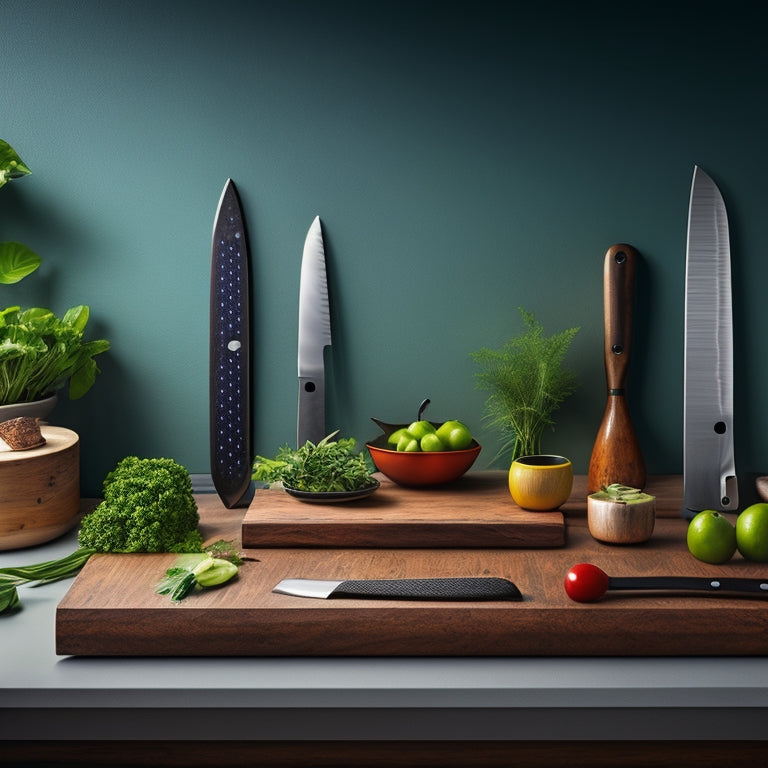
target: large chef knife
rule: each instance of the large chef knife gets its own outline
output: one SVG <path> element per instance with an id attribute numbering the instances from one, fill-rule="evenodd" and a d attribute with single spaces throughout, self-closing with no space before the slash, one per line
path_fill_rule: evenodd
<path id="1" fill-rule="evenodd" d="M 696 512 L 706 509 L 729 511 L 738 509 L 738 493 L 733 440 L 733 349 L 729 230 L 727 214 L 722 196 L 714 181 L 699 168 L 695 166 L 690 199 L 687 245 L 685 314 L 684 415 L 684 517 L 692 517 Z"/>
<path id="2" fill-rule="evenodd" d="M 298 378 L 299 384 L 297 430 L 297 447 L 301 447 L 308 440 L 316 444 L 326 436 L 325 407 L 325 376 L 324 349 L 332 343 L 329 299 L 323 238 L 320 217 L 315 217 L 306 236 L 301 267 L 298 332 Z"/>
<path id="3" fill-rule="evenodd" d="M 272 591 L 277 593 L 312 598 L 336 598 L 465 601 L 496 600 L 522 600 L 522 596 L 516 585 L 507 579 L 495 577 L 432 578 L 367 580 L 319 580 L 294 578 L 282 580 Z"/>
<path id="4" fill-rule="evenodd" d="M 230 178 L 224 186 L 215 219 L 212 241 L 210 299 L 210 376 L 209 389 L 210 411 L 210 452 L 212 479 L 217 492 L 226 506 L 231 509 L 242 500 L 250 486 L 252 461 L 251 450 L 250 400 L 249 269 L 245 228 L 239 198 L 234 184 Z"/>

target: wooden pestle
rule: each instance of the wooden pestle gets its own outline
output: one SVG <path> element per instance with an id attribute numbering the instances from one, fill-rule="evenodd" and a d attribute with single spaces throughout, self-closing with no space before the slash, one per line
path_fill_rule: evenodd
<path id="1" fill-rule="evenodd" d="M 605 327 L 604 354 L 608 396 L 603 418 L 593 448 L 588 472 L 587 493 L 593 493 L 610 484 L 617 483 L 643 489 L 646 481 L 646 469 L 639 443 L 630 417 L 626 396 L 626 383 L 632 332 L 632 310 L 636 268 L 639 256 L 636 250 L 627 244 L 619 244 L 609 247 L 604 260 L 604 317 Z"/>

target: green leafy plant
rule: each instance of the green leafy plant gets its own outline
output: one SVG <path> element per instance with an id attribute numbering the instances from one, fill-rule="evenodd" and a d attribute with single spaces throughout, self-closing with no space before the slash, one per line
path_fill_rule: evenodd
<path id="1" fill-rule="evenodd" d="M 0 311 L 0 405 L 30 402 L 50 396 L 69 383 L 69 398 L 74 399 L 82 397 L 91 387 L 100 371 L 93 357 L 111 348 L 107 340 L 86 341 L 83 334 L 90 315 L 89 306 L 79 305 L 71 308 L 60 318 L 47 308 L 32 308 L 23 310 L 18 306 L 12 306 Z M 0 246 L 0 284 L 15 284 L 39 268 L 42 259 L 28 247 L 17 242 L 2 242 Z M 9 181 L 30 174 L 30 170 L 11 146 L 5 140 L 0 140 L 0 188 Z"/>
<path id="2" fill-rule="evenodd" d="M 188 470 L 169 457 L 145 458 L 126 456 L 106 476 L 102 484 L 103 500 L 83 518 L 78 536 L 78 549 L 65 557 L 32 565 L 0 568 L 0 614 L 16 612 L 21 606 L 17 586 L 36 587 L 77 575 L 93 554 L 124 553 L 184 553 L 166 573 L 166 577 L 185 577 L 165 583 L 172 600 L 177 601 L 193 590 L 222 585 L 236 575 L 238 567 L 248 558 L 240 553 L 237 541 L 220 539 L 204 547 L 202 536 L 198 529 L 199 515 Z"/>
<path id="3" fill-rule="evenodd" d="M 2 242 L 0 246 L 0 284 L 10 284 L 18 282 L 38 268 L 42 259 L 28 247 L 18 242 Z M 4 186 L 10 180 L 20 178 L 31 173 L 29 169 L 12 147 L 5 141 L 0 139 L 0 187 Z"/>
<path id="4" fill-rule="evenodd" d="M 491 392 L 485 404 L 485 417 L 490 425 L 500 430 L 503 440 L 499 455 L 511 449 L 511 462 L 523 455 L 540 455 L 542 436 L 545 428 L 554 426 L 552 415 L 566 398 L 576 390 L 577 382 L 575 374 L 564 367 L 563 362 L 566 353 L 579 328 L 575 327 L 550 336 L 545 336 L 543 327 L 529 311 L 519 308 L 527 329 L 527 333 L 511 339 L 500 349 L 482 348 L 470 355 L 480 368 L 476 375 L 477 387 Z"/>
<path id="5" fill-rule="evenodd" d="M 84 331 L 89 318 L 89 307 L 80 305 L 69 309 L 61 319 L 48 309 L 34 308 L 23 310 L 16 306 L 0 311 L 0 405 L 34 401 L 52 394 L 69 383 L 69 395 L 72 400 L 81 397 L 92 387 L 99 370 L 94 357 L 109 349 L 110 343 L 104 339 L 88 341 L 84 340 Z"/>
<path id="6" fill-rule="evenodd" d="M 202 537 L 198 530 L 199 515 L 187 469 L 168 457 L 144 458 L 126 455 L 106 477 L 102 485 L 103 499 L 94 510 L 83 518 L 78 537 L 79 546 L 103 552 L 201 552 Z"/>
<path id="7" fill-rule="evenodd" d="M 254 464 L 252 478 L 265 483 L 281 482 L 286 487 L 307 492 L 338 492 L 358 490 L 375 485 L 364 455 L 354 450 L 356 444 L 354 438 L 345 438 L 334 441 L 337 431 L 320 440 L 316 445 L 309 440 L 296 450 L 287 445 L 281 448 L 274 459 L 257 456 Z"/>

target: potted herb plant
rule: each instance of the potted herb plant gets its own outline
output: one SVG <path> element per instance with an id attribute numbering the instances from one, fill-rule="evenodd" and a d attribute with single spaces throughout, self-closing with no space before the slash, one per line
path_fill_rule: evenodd
<path id="1" fill-rule="evenodd" d="M 529 311 L 519 308 L 527 329 L 525 333 L 511 339 L 500 349 L 482 348 L 470 355 L 480 368 L 476 375 L 476 382 L 479 388 L 491 391 L 484 407 L 489 424 L 501 431 L 503 443 L 498 455 L 511 450 L 511 462 L 521 457 L 541 454 L 541 441 L 545 428 L 554 426 L 552 415 L 566 398 L 575 391 L 577 383 L 575 374 L 563 366 L 564 357 L 579 328 L 575 327 L 550 336 L 545 336 L 543 327 Z"/>
<path id="2" fill-rule="evenodd" d="M 18 242 L 2 242 L 0 246 L 0 283 L 5 284 L 16 283 L 37 269 L 41 262 L 41 258 L 28 247 Z M 0 139 L 0 189 L 10 180 L 20 178 L 31 173 L 14 149 L 6 142 Z"/>
<path id="3" fill-rule="evenodd" d="M 19 306 L 10 306 L 0 311 L 0 421 L 23 415 L 45 417 L 56 401 L 56 392 L 68 384 L 70 399 L 79 398 L 90 389 L 99 370 L 93 357 L 111 348 L 107 340 L 86 341 L 83 334 L 90 315 L 89 306 L 79 305 L 68 309 L 61 318 L 45 307 L 23 309 Z M 26 246 L 16 242 L 0 242 L 0 285 L 17 283 L 37 269 L 42 259 Z M 29 174 L 30 170 L 7 142 L 0 140 L 0 188 L 9 181 Z"/>

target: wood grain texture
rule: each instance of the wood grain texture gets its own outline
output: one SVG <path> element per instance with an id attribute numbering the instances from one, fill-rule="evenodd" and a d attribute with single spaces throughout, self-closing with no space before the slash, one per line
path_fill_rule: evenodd
<path id="1" fill-rule="evenodd" d="M 242 523 L 242 539 L 244 547 L 411 547 L 434 548 L 467 547 L 559 547 L 565 544 L 565 525 L 563 511 L 533 512 L 524 510 L 515 504 L 509 492 L 506 473 L 497 471 L 483 472 L 469 472 L 454 483 L 434 488 L 417 489 L 400 486 L 379 473 L 375 475 L 382 485 L 372 496 L 352 502 L 329 504 L 306 503 L 290 496 L 281 489 L 257 490 Z"/>
<path id="2" fill-rule="evenodd" d="M 754 768 L 765 765 L 766 741 L 649 741 L 631 740 L 582 741 L 560 740 L 538 741 L 425 741 L 304 741 L 253 740 L 203 741 L 191 739 L 186 741 L 8 741 L 0 745 L 6 766 L 17 768 L 74 768 L 116 766 L 127 768 L 204 768 L 223 764 L 231 768 L 433 768 L 563 768 L 652 768 Z"/>
<path id="3" fill-rule="evenodd" d="M 43 446 L 25 451 L 12 451 L 8 449 L 0 451 L 0 550 L 11 550 L 47 542 L 63 534 L 77 523 L 80 507 L 79 441 L 77 433 L 64 428 L 44 425 L 41 430 L 46 442 Z"/>
<path id="4" fill-rule="evenodd" d="M 643 488 L 646 481 L 646 468 L 639 442 L 632 423 L 626 397 L 626 386 L 632 339 L 632 316 L 636 271 L 639 255 L 635 249 L 625 243 L 609 247 L 604 260 L 604 360 L 608 394 L 606 406 L 593 448 L 588 473 L 588 489 L 590 493 L 599 491 L 602 486 L 617 483 Z"/>
<path id="5" fill-rule="evenodd" d="M 59 605 L 56 614 L 57 654 L 68 655 L 245 656 L 342 655 L 360 656 L 617 655 L 765 655 L 768 651 L 768 603 L 764 597 L 611 592 L 598 604 L 576 604 L 567 597 L 562 584 L 569 568 L 577 562 L 591 562 L 613 576 L 664 575 L 721 576 L 764 576 L 765 567 L 736 558 L 725 566 L 707 565 L 690 557 L 685 544 L 686 521 L 680 518 L 683 480 L 679 477 L 651 477 L 647 488 L 657 496 L 657 523 L 651 540 L 642 545 L 619 547 L 598 543 L 588 533 L 586 515 L 586 477 L 576 476 L 572 499 L 566 507 L 567 547 L 550 549 L 250 548 L 238 579 L 225 587 L 195 594 L 176 606 L 153 588 L 175 556 L 171 555 L 98 555 L 90 560 Z M 275 594 L 271 590 L 283 578 L 385 578 L 440 576 L 500 576 L 513 580 L 524 595 L 523 603 L 455 603 L 309 599 Z M 236 537 L 241 521 L 236 510 L 226 510 L 216 496 L 199 497 L 205 538 Z"/>

